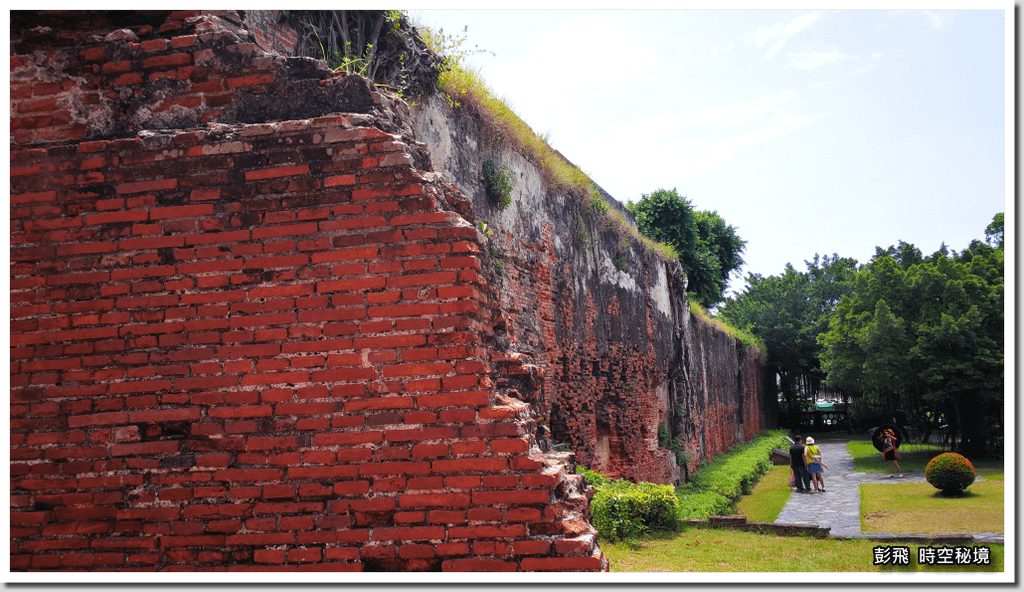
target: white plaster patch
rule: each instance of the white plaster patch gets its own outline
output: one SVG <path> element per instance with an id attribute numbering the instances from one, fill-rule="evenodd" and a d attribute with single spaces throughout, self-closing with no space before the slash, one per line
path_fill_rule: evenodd
<path id="1" fill-rule="evenodd" d="M 672 314 L 671 309 L 671 297 L 669 291 L 666 269 L 664 263 L 657 265 L 657 281 L 650 294 L 650 296 L 657 308 L 667 316 L 671 318 Z"/>
<path id="2" fill-rule="evenodd" d="M 601 251 L 598 258 L 599 276 L 602 282 L 606 283 L 615 284 L 623 288 L 634 292 L 638 292 L 638 287 L 634 278 L 630 275 L 617 267 L 616 263 L 607 252 Z"/>

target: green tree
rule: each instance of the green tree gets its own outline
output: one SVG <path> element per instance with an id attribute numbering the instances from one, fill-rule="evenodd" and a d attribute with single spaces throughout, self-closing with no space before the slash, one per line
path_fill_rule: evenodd
<path id="1" fill-rule="evenodd" d="M 820 336 L 821 365 L 830 383 L 858 396 L 858 415 L 902 416 L 926 429 L 947 423 L 952 429 L 952 446 L 967 455 L 981 455 L 999 445 L 1003 402 L 1003 251 L 994 222 L 986 231 L 990 244 L 975 240 L 963 253 L 950 252 L 945 246 L 927 258 L 906 242 L 887 249 L 877 249 L 874 259 L 858 271 L 852 292 L 840 302 L 826 332 Z"/>
<path id="2" fill-rule="evenodd" d="M 766 344 L 769 374 L 777 377 L 777 384 L 780 388 L 786 412 L 799 411 L 804 405 L 803 396 L 814 390 L 817 382 L 824 378 L 819 359 L 821 348 L 816 337 L 828 328 L 828 321 L 844 295 L 850 292 L 857 265 L 855 260 L 836 255 L 820 257 L 817 253 L 812 261 L 804 261 L 807 271 L 799 272 L 789 263 L 781 275 L 765 277 L 759 274 L 748 274 L 744 291 L 727 299 L 718 309 L 718 316 L 733 326 L 757 336 Z"/>
<path id="3" fill-rule="evenodd" d="M 679 195 L 676 190 L 659 190 L 643 196 L 639 202 L 626 204 L 635 217 L 639 231 L 653 240 L 669 244 L 676 250 L 689 282 L 688 291 L 697 302 L 708 309 L 723 301 L 725 289 L 731 274 L 744 264 L 742 256 L 746 243 L 738 235 L 735 228 L 729 225 L 714 211 L 696 211 L 688 199 Z"/>
<path id="4" fill-rule="evenodd" d="M 1001 249 L 1003 248 L 1004 227 L 1004 213 L 997 213 L 994 217 L 992 222 L 987 226 L 985 231 L 986 237 L 986 242 L 993 247 Z"/>

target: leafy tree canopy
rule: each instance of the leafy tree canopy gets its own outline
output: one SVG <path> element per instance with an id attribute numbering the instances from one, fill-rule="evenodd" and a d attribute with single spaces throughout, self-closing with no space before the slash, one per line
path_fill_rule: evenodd
<path id="1" fill-rule="evenodd" d="M 908 423 L 928 429 L 947 423 L 964 454 L 983 454 L 990 451 L 998 436 L 993 426 L 1002 426 L 1003 382 L 1003 257 L 1000 213 L 986 230 L 989 244 L 976 240 L 962 253 L 951 252 L 945 247 L 926 258 L 913 246 L 902 242 L 897 246 L 878 250 L 872 260 L 858 271 L 851 294 L 839 303 L 826 331 L 819 336 L 821 366 L 831 384 L 859 397 L 860 413 L 905 417 Z"/>
<path id="2" fill-rule="evenodd" d="M 643 196 L 639 202 L 626 204 L 636 219 L 639 231 L 651 239 L 671 245 L 679 255 L 679 259 L 687 275 L 689 284 L 688 290 L 698 303 L 708 309 L 723 301 L 725 291 L 730 275 L 744 264 L 742 256 L 746 243 L 738 235 L 735 228 L 727 223 L 714 211 L 696 211 L 689 200 L 678 194 L 676 190 L 659 190 Z"/>

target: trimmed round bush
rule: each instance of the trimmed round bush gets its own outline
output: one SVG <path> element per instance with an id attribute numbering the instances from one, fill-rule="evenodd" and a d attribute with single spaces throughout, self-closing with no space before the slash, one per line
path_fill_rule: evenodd
<path id="1" fill-rule="evenodd" d="M 975 481 L 975 472 L 972 463 L 966 458 L 958 453 L 948 452 L 934 457 L 927 465 L 925 471 L 926 480 L 936 488 L 946 493 L 957 493 L 963 491 Z"/>

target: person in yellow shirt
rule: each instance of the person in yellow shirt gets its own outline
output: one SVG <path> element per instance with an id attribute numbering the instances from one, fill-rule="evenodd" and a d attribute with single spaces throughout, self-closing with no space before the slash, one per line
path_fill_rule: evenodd
<path id="1" fill-rule="evenodd" d="M 807 470 L 810 475 L 810 479 L 814 486 L 815 492 L 825 492 L 825 488 L 822 471 L 823 467 L 827 470 L 828 466 L 823 463 L 821 459 L 821 452 L 818 446 L 816 446 L 813 437 L 808 437 L 806 441 L 806 454 L 808 462 Z"/>

